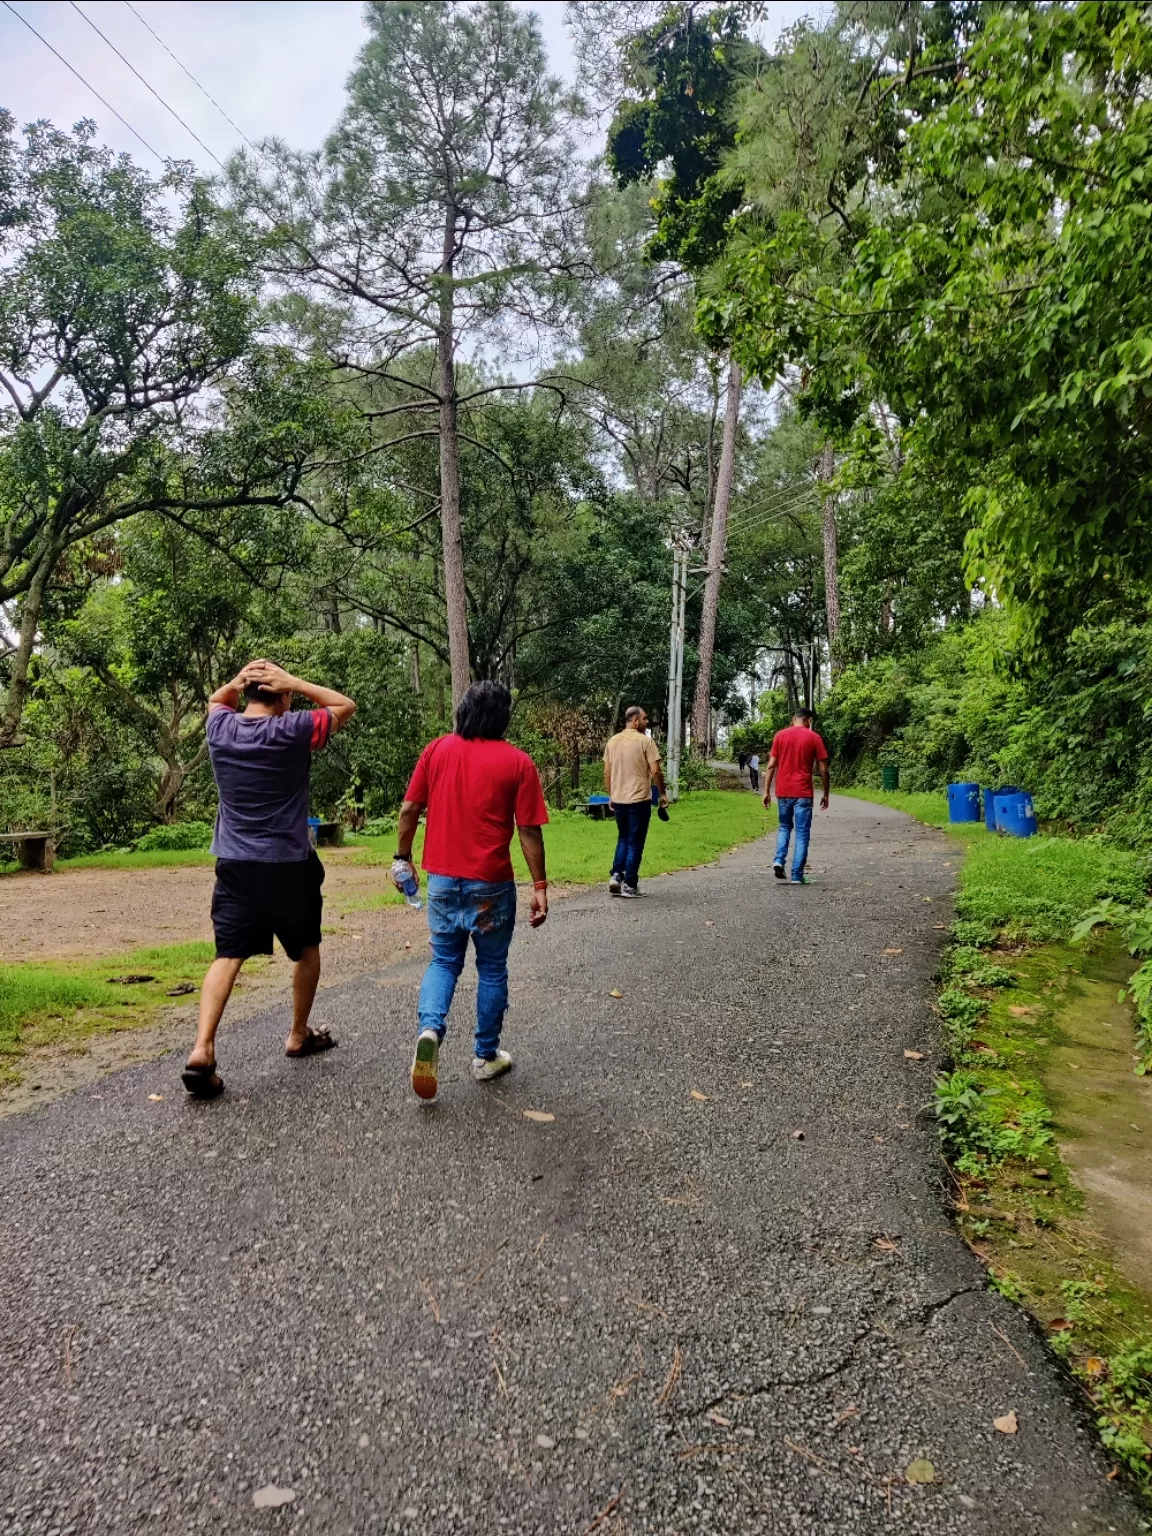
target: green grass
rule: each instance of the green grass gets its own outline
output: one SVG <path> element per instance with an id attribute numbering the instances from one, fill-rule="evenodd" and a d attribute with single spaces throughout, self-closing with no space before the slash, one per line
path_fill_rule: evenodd
<path id="1" fill-rule="evenodd" d="M 171 1004 L 170 989 L 187 982 L 198 988 L 215 948 L 207 941 L 141 949 L 128 954 L 97 960 L 82 959 L 0 965 L 0 1083 L 18 1078 L 17 1059 L 30 1047 L 59 1043 L 78 1043 L 93 1033 L 127 1029 L 149 1022 L 157 1009 Z M 154 980 L 135 984 L 116 983 L 111 978 L 130 974 L 149 974 Z"/>
<path id="2" fill-rule="evenodd" d="M 216 857 L 205 850 L 154 850 L 139 852 L 112 850 L 104 852 L 78 856 L 57 861 L 56 868 L 61 870 L 89 868 L 128 869 L 143 869 L 167 866 L 190 865 L 213 865 Z"/>
<path id="3" fill-rule="evenodd" d="M 964 845 L 965 855 L 960 873 L 956 904 L 959 919 L 979 924 L 1008 939 L 1047 942 L 1066 939 L 1078 918 L 1097 901 L 1107 895 L 1135 904 L 1141 900 L 1145 881 L 1145 863 L 1139 856 L 1110 845 L 1101 838 L 1034 837 L 1026 840 L 986 832 L 983 823 L 949 825 L 945 795 L 852 790 L 842 793 L 904 811 L 923 823 L 942 828 Z"/>
<path id="4" fill-rule="evenodd" d="M 758 796 L 730 791 L 693 792 L 670 808 L 670 821 L 662 824 L 654 815 L 641 869 L 644 878 L 715 860 L 722 852 L 765 834 L 770 828 L 768 816 Z M 596 821 L 579 812 L 556 813 L 544 832 L 548 875 L 552 883 L 585 885 L 607 880 L 616 840 L 615 821 Z M 390 865 L 395 848 L 395 835 L 382 839 L 355 838 L 355 864 L 375 866 Z M 344 911 L 372 910 L 401 903 L 403 898 L 390 887 L 368 896 L 358 896 L 343 906 Z M 531 879 L 516 837 L 511 845 L 515 877 L 521 883 Z M 418 862 L 422 845 L 422 829 L 414 850 Z"/>

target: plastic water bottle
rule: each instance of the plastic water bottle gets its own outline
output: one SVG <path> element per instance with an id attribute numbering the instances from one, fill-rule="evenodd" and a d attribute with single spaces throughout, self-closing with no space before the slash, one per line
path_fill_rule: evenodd
<path id="1" fill-rule="evenodd" d="M 412 865 L 404 860 L 396 859 L 391 866 L 391 877 L 395 886 L 404 896 L 409 907 L 415 910 L 421 910 L 423 905 L 420 895 L 419 879 Z"/>

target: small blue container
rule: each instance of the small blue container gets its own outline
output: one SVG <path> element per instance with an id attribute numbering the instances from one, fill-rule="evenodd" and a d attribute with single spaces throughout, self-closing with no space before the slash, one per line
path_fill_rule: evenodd
<path id="1" fill-rule="evenodd" d="M 996 797 L 1022 793 L 1017 786 L 1003 786 L 998 788 L 988 787 L 984 789 L 984 816 L 986 829 L 990 832 L 994 832 L 998 830 L 996 818 L 995 803 Z"/>
<path id="2" fill-rule="evenodd" d="M 605 794 L 595 794 L 587 796 L 587 805 L 608 805 L 610 802 L 609 796 Z"/>
<path id="3" fill-rule="evenodd" d="M 974 823 L 980 820 L 980 791 L 978 783 L 966 782 L 948 784 L 947 791 L 950 823 Z"/>
<path id="4" fill-rule="evenodd" d="M 1012 793 L 995 795 L 995 809 L 997 830 L 1018 838 L 1027 838 L 1037 834 L 1037 826 L 1031 794 L 1018 791 Z"/>

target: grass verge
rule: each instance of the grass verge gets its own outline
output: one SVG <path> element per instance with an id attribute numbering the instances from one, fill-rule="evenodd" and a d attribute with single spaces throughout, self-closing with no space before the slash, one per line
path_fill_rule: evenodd
<path id="1" fill-rule="evenodd" d="M 215 947 L 206 941 L 143 949 L 103 960 L 63 960 L 51 963 L 30 962 L 0 966 L 0 1085 L 18 1081 L 20 1057 L 28 1050 L 55 1044 L 81 1048 L 84 1040 L 94 1033 L 131 1029 L 150 1022 L 160 1008 L 171 1005 L 177 988 L 198 989 Z M 131 983 L 120 979 L 129 976 L 149 978 Z"/>
<path id="2" fill-rule="evenodd" d="M 1132 968 L 1114 934 L 1094 937 L 1087 947 L 1069 945 L 1073 929 L 1086 910 L 1109 898 L 1129 905 L 1143 901 L 1146 871 L 1140 859 L 1097 838 L 1040 837 L 1024 840 L 990 836 L 981 825 L 949 827 L 945 796 L 859 791 L 855 797 L 890 806 L 949 832 L 963 848 L 951 945 L 945 954 L 938 1003 L 952 1059 L 935 1081 L 934 1106 L 953 1183 L 953 1205 L 959 1230 L 991 1272 L 992 1286 L 1036 1315 L 1092 1405 L 1103 1443 L 1148 1506 L 1152 1501 L 1152 1302 L 1118 1269 L 1111 1246 L 1092 1225 L 1084 1200 L 1058 1150 L 1056 1134 L 1069 1135 L 1057 1115 L 1070 1113 L 1078 1092 L 1075 1072 L 1066 1066 L 1074 1011 L 1082 1034 L 1095 1021 L 1083 1011 L 1115 1005 L 1115 984 Z M 1080 1107 L 1091 1124 L 1100 1115 L 1087 1098 Z M 1128 1072 L 1127 1051 L 1119 1071 Z"/>
<path id="3" fill-rule="evenodd" d="M 671 807 L 668 824 L 653 817 L 641 871 L 644 878 L 714 861 L 723 852 L 764 835 L 770 829 L 768 816 L 758 796 L 727 791 L 693 792 Z M 615 821 L 595 821 L 580 812 L 555 812 L 544 833 L 549 880 L 559 884 L 593 884 L 607 880 L 616 842 Z M 353 858 L 356 864 L 389 865 L 395 850 L 395 834 L 382 839 L 357 838 L 348 840 L 358 851 Z M 399 903 L 403 898 L 389 888 L 343 905 L 343 911 L 366 910 Z M 531 879 L 515 837 L 511 850 L 515 876 L 521 883 Z M 421 830 L 415 852 L 419 860 L 423 834 Z"/>

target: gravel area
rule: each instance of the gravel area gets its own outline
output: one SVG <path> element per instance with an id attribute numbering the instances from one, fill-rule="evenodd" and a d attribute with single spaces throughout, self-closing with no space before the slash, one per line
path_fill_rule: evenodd
<path id="1" fill-rule="evenodd" d="M 285 1060 L 283 1001 L 223 1035 L 219 1059 L 229 1092 L 216 1104 L 186 1103 L 172 1058 L 131 1067 L 0 1128 L 0 1530 L 7 1536 L 284 1532 L 641 1536 L 915 1533 L 1028 1536 L 1146 1529 L 1097 1446 L 1077 1394 L 1022 1314 L 993 1292 L 946 1220 L 934 1131 L 923 1115 L 941 1045 L 928 1000 L 954 872 L 944 839 L 883 808 L 837 799 L 815 826 L 811 888 L 778 885 L 767 843 L 753 844 L 711 866 L 649 882 L 644 902 L 612 902 L 603 890 L 570 897 L 542 930 L 517 936 L 507 1042 L 518 1064 L 509 1078 L 481 1087 L 467 1073 L 471 983 L 461 989 L 436 1104 L 421 1107 L 406 1084 L 421 957 L 330 988 L 324 1006 L 341 1048 L 311 1061 Z M 927 1460 L 933 1481 L 909 1483 L 906 1470 Z M 1017 1434 L 993 1427 L 1014 1410 Z"/>

